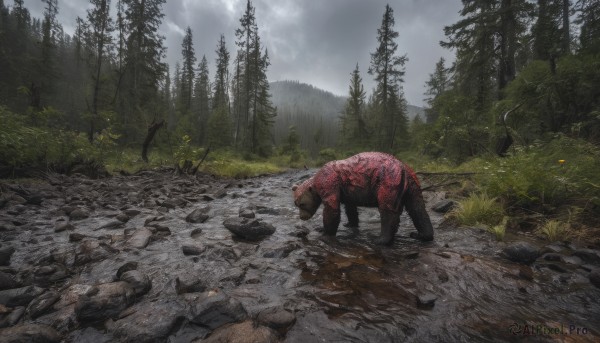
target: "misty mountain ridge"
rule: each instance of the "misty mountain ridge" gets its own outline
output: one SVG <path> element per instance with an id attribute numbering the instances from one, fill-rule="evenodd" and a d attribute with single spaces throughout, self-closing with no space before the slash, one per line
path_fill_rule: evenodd
<path id="1" fill-rule="evenodd" d="M 272 96 L 273 105 L 280 109 L 292 110 L 293 112 L 300 111 L 314 115 L 320 115 L 331 120 L 338 120 L 344 110 L 348 97 L 336 95 L 328 91 L 316 87 L 312 85 L 291 80 L 278 81 L 270 82 L 270 89 Z M 425 108 L 408 104 L 407 107 L 407 114 L 409 121 L 418 115 L 424 120 L 425 118 Z"/>

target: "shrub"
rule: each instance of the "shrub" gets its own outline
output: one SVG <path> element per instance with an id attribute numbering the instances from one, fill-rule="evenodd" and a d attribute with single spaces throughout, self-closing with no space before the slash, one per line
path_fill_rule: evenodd
<path id="1" fill-rule="evenodd" d="M 320 149 L 317 163 L 319 165 L 323 165 L 330 161 L 336 160 L 337 159 L 337 155 L 334 149 L 330 148 L 325 149 L 321 150 Z"/>

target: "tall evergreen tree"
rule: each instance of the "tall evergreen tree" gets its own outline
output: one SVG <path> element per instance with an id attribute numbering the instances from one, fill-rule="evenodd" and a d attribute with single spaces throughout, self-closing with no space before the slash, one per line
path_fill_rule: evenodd
<path id="1" fill-rule="evenodd" d="M 343 144 L 348 147 L 364 147 L 367 136 L 367 132 L 366 123 L 364 117 L 364 112 L 366 95 L 360 74 L 358 63 L 351 74 L 349 89 L 349 95 L 342 118 L 341 117 Z"/>
<path id="2" fill-rule="evenodd" d="M 182 81 L 181 98 L 181 111 L 183 115 L 189 112 L 192 106 L 193 86 L 195 75 L 194 67 L 197 60 L 195 56 L 195 52 L 193 46 L 192 32 L 190 27 L 188 25 L 182 44 L 182 52 L 183 60 L 181 80 Z"/>
<path id="3" fill-rule="evenodd" d="M 93 85 L 91 109 L 89 109 L 91 113 L 88 137 L 91 143 L 97 127 L 95 127 L 98 116 L 99 100 L 100 92 L 102 85 L 102 81 L 103 61 L 109 57 L 113 50 L 112 34 L 114 30 L 112 19 L 110 16 L 110 0 L 90 0 L 91 7 L 87 12 L 87 29 L 85 35 L 85 45 L 88 52 L 88 63 L 91 72 Z"/>
<path id="4" fill-rule="evenodd" d="M 30 93 L 33 94 L 31 106 L 36 109 L 41 110 L 43 103 L 48 102 L 53 91 L 55 82 L 58 75 L 58 70 L 56 56 L 56 38 L 60 28 L 56 18 L 58 13 L 58 5 L 57 0 L 41 0 L 46 4 L 44 12 L 44 17 L 42 27 L 41 56 L 39 74 L 39 81 L 33 81 L 30 88 Z"/>
<path id="5" fill-rule="evenodd" d="M 163 17 L 162 6 L 167 0 L 122 0 L 125 7 L 125 27 L 128 34 L 126 41 L 126 66 L 122 89 L 126 89 L 128 93 L 120 93 L 126 106 L 120 112 L 124 114 L 124 125 L 126 129 L 127 137 L 131 137 L 134 133 L 144 134 L 147 125 L 157 117 L 163 115 L 158 110 L 157 102 L 160 98 L 158 94 L 160 81 L 165 76 L 166 64 L 162 61 L 165 56 L 164 37 L 158 33 Z M 140 122 L 147 124 L 140 126 Z"/>
<path id="6" fill-rule="evenodd" d="M 433 123 L 438 118 L 438 114 L 433 108 L 433 104 L 435 99 L 448 89 L 450 81 L 448 73 L 449 71 L 445 66 L 445 60 L 442 56 L 436 64 L 434 72 L 430 74 L 429 79 L 426 83 L 427 91 L 426 89 L 425 95 L 428 97 L 424 100 L 428 103 L 428 108 L 426 110 L 426 117 L 427 123 Z"/>
<path id="7" fill-rule="evenodd" d="M 236 59 L 236 71 L 234 77 L 236 83 L 234 86 L 235 92 L 234 107 L 236 114 L 236 125 L 235 140 L 238 145 L 243 143 L 246 148 L 251 142 L 251 130 L 247 129 L 251 127 L 251 103 L 255 85 L 255 75 L 259 60 L 256 55 L 256 47 L 254 46 L 258 32 L 255 16 L 255 9 L 250 0 L 247 0 L 246 10 L 240 19 L 240 28 L 236 29 L 236 44 L 238 47 L 238 51 Z"/>
<path id="8" fill-rule="evenodd" d="M 399 102 L 395 98 L 399 94 L 403 77 L 405 73 L 404 66 L 407 60 L 406 55 L 397 55 L 398 44 L 394 40 L 400 35 L 394 29 L 395 22 L 392 8 L 386 4 L 381 26 L 378 30 L 378 37 L 377 35 L 378 46 L 375 52 L 371 54 L 371 63 L 368 73 L 374 75 L 377 83 L 375 91 L 375 101 L 380 113 L 379 124 L 379 130 L 383 133 L 383 138 L 380 144 L 380 148 L 385 149 L 394 149 L 394 141 L 398 127 L 404 120 L 406 115 L 398 108 Z"/>
<path id="9" fill-rule="evenodd" d="M 579 0 L 577 3 L 577 8 L 578 12 L 577 23 L 579 23 L 581 28 L 580 37 L 580 42 L 581 50 L 586 53 L 596 54 L 600 53 L 600 2 L 592 0 Z"/>
<path id="10" fill-rule="evenodd" d="M 210 116 L 208 119 L 208 130 L 207 135 L 209 146 L 216 147 L 228 147 L 231 143 L 232 125 L 230 117 L 229 106 L 228 80 L 229 76 L 228 68 L 229 62 L 229 53 L 226 47 L 224 35 L 221 35 L 217 46 L 216 70 L 213 85 L 212 107 Z"/>
<path id="11" fill-rule="evenodd" d="M 203 56 L 201 61 L 198 66 L 198 75 L 195 82 L 194 89 L 194 111 L 196 119 L 196 123 L 198 126 L 198 131 L 197 144 L 201 145 L 205 142 L 206 127 L 210 112 L 210 106 L 211 88 L 209 76 L 209 71 L 207 61 L 205 56 Z"/>

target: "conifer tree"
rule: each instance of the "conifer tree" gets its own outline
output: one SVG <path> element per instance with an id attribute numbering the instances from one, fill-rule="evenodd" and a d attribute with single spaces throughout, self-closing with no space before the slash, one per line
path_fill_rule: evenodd
<path id="1" fill-rule="evenodd" d="M 371 63 L 368 73 L 375 76 L 375 80 L 377 83 L 374 93 L 379 116 L 378 121 L 378 128 L 382 134 L 382 138 L 379 143 L 381 149 L 393 149 L 395 144 L 395 138 L 400 126 L 406 121 L 406 114 L 402 112 L 400 95 L 401 85 L 405 73 L 404 66 L 407 60 L 406 55 L 397 55 L 398 44 L 394 40 L 400 35 L 394 29 L 395 22 L 392 8 L 386 4 L 381 26 L 378 30 L 378 37 L 377 35 L 378 46 L 375 52 L 371 54 Z M 402 129 L 399 130 L 404 132 L 406 128 Z"/>
<path id="2" fill-rule="evenodd" d="M 433 108 L 434 100 L 444 92 L 449 86 L 450 81 L 449 79 L 448 70 L 445 66 L 445 60 L 442 56 L 436 64 L 434 72 L 431 74 L 429 79 L 426 83 L 427 91 L 426 89 L 425 95 L 428 97 L 424 100 L 428 103 L 428 108 L 426 110 L 426 117 L 427 123 L 433 123 L 437 119 L 438 115 L 437 111 Z"/>
<path id="3" fill-rule="evenodd" d="M 194 89 L 194 112 L 196 119 L 195 125 L 198 125 L 198 130 L 197 144 L 202 145 L 205 139 L 207 121 L 210 114 L 210 108 L 211 88 L 207 61 L 205 56 L 203 56 L 201 61 L 198 66 L 198 75 L 195 82 Z"/>
<path id="4" fill-rule="evenodd" d="M 342 118 L 342 130 L 343 144 L 348 147 L 364 147 L 367 134 L 366 124 L 364 118 L 364 111 L 366 95 L 360 74 L 358 63 L 351 74 L 351 78 L 349 88 L 349 95 Z"/>
<path id="5" fill-rule="evenodd" d="M 108 58 L 113 50 L 112 33 L 114 29 L 112 19 L 110 16 L 110 0 L 90 0 L 91 7 L 87 12 L 87 29 L 84 33 L 84 38 L 87 55 L 88 65 L 90 69 L 92 77 L 93 87 L 92 95 L 90 125 L 88 135 L 89 142 L 92 142 L 94 134 L 96 130 L 96 122 L 98 117 L 100 92 L 102 85 L 102 78 L 103 64 L 104 60 Z"/>
<path id="6" fill-rule="evenodd" d="M 182 52 L 183 60 L 181 80 L 181 99 L 180 110 L 182 114 L 186 115 L 190 110 L 192 106 L 193 86 L 194 85 L 195 73 L 194 67 L 196 62 L 195 52 L 193 46 L 192 32 L 190 27 L 188 25 L 182 44 Z"/>

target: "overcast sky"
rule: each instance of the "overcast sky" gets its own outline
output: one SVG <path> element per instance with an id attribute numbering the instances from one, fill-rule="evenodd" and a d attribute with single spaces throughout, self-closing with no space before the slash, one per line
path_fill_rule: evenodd
<path id="1" fill-rule="evenodd" d="M 457 22 L 461 5 L 459 0 L 253 0 L 262 43 L 268 49 L 271 61 L 268 75 L 269 81 L 288 80 L 298 80 L 329 91 L 338 95 L 347 95 L 351 73 L 358 62 L 366 91 L 370 92 L 374 86 L 373 76 L 366 74 L 370 61 L 370 53 L 375 51 L 377 31 L 381 24 L 386 2 L 394 9 L 395 30 L 399 32 L 398 42 L 398 54 L 407 54 L 409 60 L 406 65 L 404 89 L 408 103 L 421 106 L 423 102 L 424 85 L 439 58 L 443 56 L 450 63 L 454 58 L 452 52 L 441 48 L 438 41 L 445 39 L 442 27 Z M 167 0 L 161 32 L 166 38 L 167 58 L 173 72 L 175 63 L 181 59 L 181 44 L 186 27 L 191 26 L 194 46 L 198 62 L 204 54 L 209 62 L 209 70 L 213 79 L 216 46 L 221 33 L 224 34 L 233 61 L 235 45 L 235 29 L 239 27 L 239 20 L 245 10 L 246 0 Z M 59 20 L 67 33 L 71 33 L 77 16 L 85 17 L 89 2 L 85 0 L 58 0 Z M 35 17 L 42 17 L 44 4 L 39 0 L 25 0 L 25 5 Z M 116 0 L 110 4 L 114 7 Z"/>

